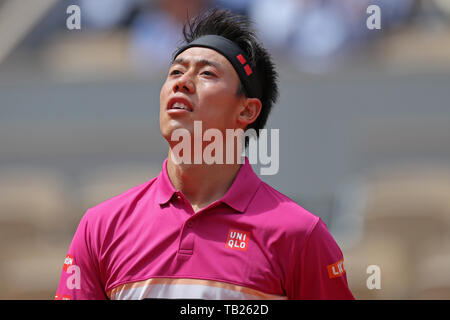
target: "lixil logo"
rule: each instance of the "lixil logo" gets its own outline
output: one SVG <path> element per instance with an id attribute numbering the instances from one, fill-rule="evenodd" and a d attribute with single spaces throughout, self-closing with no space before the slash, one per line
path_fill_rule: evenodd
<path id="1" fill-rule="evenodd" d="M 337 262 L 327 266 L 328 274 L 330 279 L 332 279 L 340 276 L 345 273 L 345 270 L 343 264 L 343 260 L 340 260 Z"/>

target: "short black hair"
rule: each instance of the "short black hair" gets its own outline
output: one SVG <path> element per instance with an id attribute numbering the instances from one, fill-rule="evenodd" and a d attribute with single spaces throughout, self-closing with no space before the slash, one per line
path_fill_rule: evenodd
<path id="1" fill-rule="evenodd" d="M 252 27 L 252 22 L 245 16 L 231 12 L 230 10 L 215 8 L 207 11 L 191 19 L 187 19 L 183 27 L 183 36 L 185 42 L 174 52 L 174 56 L 179 48 L 189 43 L 202 36 L 209 35 L 218 35 L 226 38 L 232 41 L 240 47 L 246 55 L 249 61 L 250 66 L 256 71 L 262 90 L 260 100 L 262 104 L 261 112 L 256 120 L 252 123 L 248 125 L 247 129 L 254 128 L 259 137 L 259 129 L 262 129 L 265 125 L 270 112 L 279 95 L 278 90 L 278 76 L 271 56 L 258 39 L 256 33 Z M 246 93 L 241 82 L 237 91 L 237 95 L 241 95 Z"/>

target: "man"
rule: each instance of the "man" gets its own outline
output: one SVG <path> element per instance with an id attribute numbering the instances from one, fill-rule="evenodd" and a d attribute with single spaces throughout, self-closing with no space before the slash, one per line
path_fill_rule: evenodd
<path id="1" fill-rule="evenodd" d="M 239 148 L 226 146 L 224 152 L 236 152 L 235 161 L 208 164 L 203 161 L 196 163 L 195 157 L 204 152 L 208 144 L 202 140 L 199 150 L 175 152 L 180 139 L 174 139 L 176 132 L 188 132 L 193 146 L 197 141 L 195 123 L 202 123 L 202 133 L 212 128 L 225 135 L 227 130 L 263 129 L 271 108 L 277 97 L 277 75 L 268 53 L 258 42 L 246 18 L 221 10 L 213 10 L 191 21 L 183 30 L 186 43 L 176 52 L 160 95 L 160 129 L 169 144 L 169 154 L 158 177 L 88 210 L 80 222 L 66 257 L 56 299 L 131 299 L 158 298 L 233 299 L 354 299 L 347 285 L 342 253 L 321 219 L 310 213 L 260 180 L 251 167 L 247 158 L 244 164 L 237 162 Z"/>

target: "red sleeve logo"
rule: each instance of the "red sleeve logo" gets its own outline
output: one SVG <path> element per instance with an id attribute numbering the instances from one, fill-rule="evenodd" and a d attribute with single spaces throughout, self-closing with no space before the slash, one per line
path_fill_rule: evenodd
<path id="1" fill-rule="evenodd" d="M 343 265 L 343 259 L 335 263 L 331 264 L 327 266 L 328 274 L 330 279 L 336 278 L 340 276 L 346 272 Z"/>
<path id="2" fill-rule="evenodd" d="M 74 262 L 74 257 L 72 255 L 68 254 L 67 255 L 64 261 L 63 269 L 66 273 L 69 266 L 70 268 L 71 264 L 72 266 Z"/>
<path id="3" fill-rule="evenodd" d="M 57 293 L 55 296 L 54 300 L 71 300 L 71 297 L 68 295 L 62 295 L 61 297 L 61 295 Z"/>

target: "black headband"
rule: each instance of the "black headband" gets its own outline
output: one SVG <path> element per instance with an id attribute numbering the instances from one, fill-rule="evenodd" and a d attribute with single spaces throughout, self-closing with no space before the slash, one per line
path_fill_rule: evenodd
<path id="1" fill-rule="evenodd" d="M 247 96 L 251 98 L 255 97 L 257 98 L 261 98 L 261 91 L 258 79 L 257 78 L 255 69 L 251 67 L 243 51 L 232 41 L 224 37 L 216 35 L 206 35 L 196 39 L 179 49 L 174 56 L 174 59 L 181 53 L 187 49 L 193 47 L 204 47 L 212 49 L 220 53 L 227 58 L 227 59 L 232 65 L 236 71 L 244 87 Z"/>

